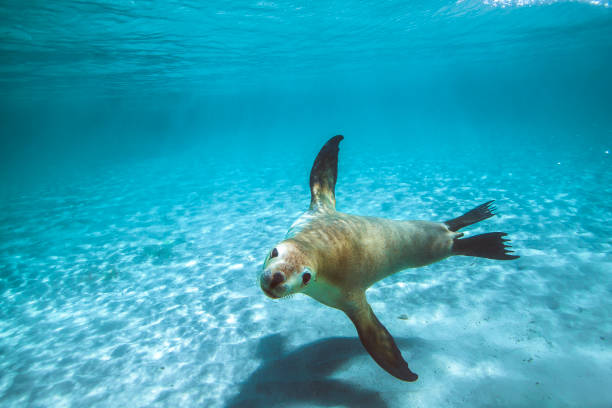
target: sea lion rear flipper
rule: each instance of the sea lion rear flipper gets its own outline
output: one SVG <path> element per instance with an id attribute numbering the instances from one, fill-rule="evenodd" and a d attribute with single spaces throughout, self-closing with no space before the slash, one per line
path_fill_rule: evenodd
<path id="1" fill-rule="evenodd" d="M 342 135 L 337 135 L 327 141 L 318 154 L 314 162 L 310 175 L 310 180 L 311 198 L 310 209 L 315 210 L 321 207 L 335 209 L 335 187 L 337 176 L 337 164 L 338 160 L 339 144 L 343 137 Z"/>
<path id="2" fill-rule="evenodd" d="M 384 326 L 380 322 L 374 314 L 370 306 L 365 302 L 364 306 L 353 312 L 347 313 L 357 329 L 360 340 L 373 359 L 385 370 L 392 375 L 399 379 L 410 382 L 417 380 L 418 376 L 410 370 L 407 363 L 403 358 L 393 338 Z"/>

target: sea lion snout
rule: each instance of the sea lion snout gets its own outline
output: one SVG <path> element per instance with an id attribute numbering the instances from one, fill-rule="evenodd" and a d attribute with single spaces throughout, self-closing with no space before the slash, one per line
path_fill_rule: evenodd
<path id="1" fill-rule="evenodd" d="M 281 272 L 276 272 L 272 274 L 270 278 L 270 274 L 265 274 L 264 278 L 267 282 L 270 288 L 272 289 L 279 285 L 279 284 L 284 282 L 286 279 L 285 275 Z"/>
<path id="2" fill-rule="evenodd" d="M 280 271 L 272 271 L 268 270 L 261 275 L 260 284 L 261 287 L 264 292 L 267 295 L 272 298 L 276 298 L 281 297 L 275 293 L 275 288 L 278 293 L 279 286 L 286 281 L 286 277 L 284 273 Z"/>
<path id="3" fill-rule="evenodd" d="M 272 281 L 270 283 L 271 288 L 273 288 L 275 287 L 286 280 L 286 278 L 284 274 L 280 272 L 275 272 L 272 277 Z"/>

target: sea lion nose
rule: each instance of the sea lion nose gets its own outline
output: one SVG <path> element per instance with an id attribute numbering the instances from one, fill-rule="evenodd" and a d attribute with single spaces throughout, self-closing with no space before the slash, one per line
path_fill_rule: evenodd
<path id="1" fill-rule="evenodd" d="M 274 288 L 285 281 L 286 279 L 285 275 L 281 272 L 276 272 L 274 273 L 264 273 L 261 278 L 262 282 L 262 287 L 269 287 L 267 288 L 272 289 Z"/>
<path id="2" fill-rule="evenodd" d="M 280 272 L 277 272 L 272 275 L 272 278 L 269 284 L 271 289 L 273 289 L 274 288 L 280 284 L 285 281 L 285 276 L 284 274 Z"/>

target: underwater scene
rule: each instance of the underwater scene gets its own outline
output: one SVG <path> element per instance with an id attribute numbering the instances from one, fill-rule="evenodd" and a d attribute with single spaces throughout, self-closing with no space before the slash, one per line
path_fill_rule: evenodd
<path id="1" fill-rule="evenodd" d="M 296 1 L 1 0 L 0 9 L 0 407 L 374 407 L 612 407 L 612 5 L 608 0 Z"/>

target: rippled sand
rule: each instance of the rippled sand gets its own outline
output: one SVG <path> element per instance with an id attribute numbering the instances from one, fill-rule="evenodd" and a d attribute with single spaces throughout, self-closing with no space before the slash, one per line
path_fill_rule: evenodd
<path id="1" fill-rule="evenodd" d="M 475 226 L 470 232 L 507 231 L 521 259 L 512 262 L 456 257 L 425 268 L 403 271 L 375 285 L 367 292 L 372 307 L 397 341 L 410 366 L 420 376 L 417 383 L 402 383 L 379 368 L 362 348 L 351 322 L 340 312 L 325 307 L 302 295 L 276 302 L 265 297 L 255 282 L 265 255 L 308 204 L 307 174 L 310 162 L 296 164 L 294 168 L 243 168 L 213 161 L 154 160 L 122 166 L 11 196 L 0 205 L 0 401 L 1 407 L 100 406 L 236 407 L 337 406 L 359 407 L 610 406 L 612 370 L 612 206 L 612 177 L 609 156 L 579 163 L 543 157 L 519 162 L 442 161 L 382 160 L 366 155 L 352 160 L 341 156 L 337 196 L 340 211 L 393 218 L 441 220 L 453 217 L 494 198 L 500 215 Z"/>

